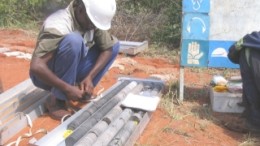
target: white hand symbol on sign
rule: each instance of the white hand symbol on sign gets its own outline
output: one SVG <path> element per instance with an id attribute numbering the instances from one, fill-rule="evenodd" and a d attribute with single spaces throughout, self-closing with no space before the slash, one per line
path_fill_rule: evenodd
<path id="1" fill-rule="evenodd" d="M 200 45 L 196 42 L 192 42 L 188 44 L 188 61 L 187 59 L 188 64 L 194 64 L 199 65 L 199 59 L 203 56 L 203 52 L 200 53 Z"/>

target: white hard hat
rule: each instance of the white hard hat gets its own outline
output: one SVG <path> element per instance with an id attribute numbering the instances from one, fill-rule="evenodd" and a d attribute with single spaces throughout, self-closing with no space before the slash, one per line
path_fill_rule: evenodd
<path id="1" fill-rule="evenodd" d="M 113 17 L 114 17 L 116 10 L 116 4 L 115 0 L 82 0 L 85 6 L 87 14 L 90 19 L 94 25 L 98 28 L 102 30 L 108 30 L 111 26 L 111 22 Z"/>

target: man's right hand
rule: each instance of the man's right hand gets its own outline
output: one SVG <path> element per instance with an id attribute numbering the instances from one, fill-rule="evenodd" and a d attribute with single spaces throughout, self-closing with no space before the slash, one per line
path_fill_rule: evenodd
<path id="1" fill-rule="evenodd" d="M 80 100 L 83 96 L 84 95 L 84 91 L 79 89 L 77 86 L 71 86 L 71 88 L 69 88 L 66 92 L 66 93 L 68 100 L 76 101 Z"/>

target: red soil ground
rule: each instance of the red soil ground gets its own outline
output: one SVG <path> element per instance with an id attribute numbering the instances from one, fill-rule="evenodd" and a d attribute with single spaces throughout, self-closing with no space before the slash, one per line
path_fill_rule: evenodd
<path id="1" fill-rule="evenodd" d="M 208 86 L 212 76 L 209 73 L 195 72 L 189 69 L 185 69 L 185 84 L 192 85 L 191 88 L 185 88 L 185 97 L 194 97 L 192 98 L 188 98 L 181 104 L 177 104 L 173 101 L 172 105 L 173 109 L 170 114 L 160 106 L 153 114 L 151 120 L 136 143 L 137 146 L 203 146 L 235 146 L 239 145 L 248 139 L 246 134 L 237 133 L 228 130 L 223 127 L 218 120 L 212 120 L 212 116 L 217 117 L 222 114 L 211 112 L 209 107 L 209 95 L 207 93 L 202 93 Z M 103 89 L 107 89 L 116 83 L 118 77 L 127 75 L 134 77 L 145 78 L 155 74 L 166 77 L 171 77 L 169 81 L 172 82 L 176 82 L 179 77 L 179 65 L 170 62 L 163 58 L 151 58 L 139 56 L 134 57 L 130 57 L 123 55 L 119 55 L 116 61 L 116 65 L 107 73 L 95 89 L 95 93 Z M 14 57 L 7 57 L 3 54 L 0 53 L 0 90 L 5 91 L 9 89 L 28 78 L 29 60 L 22 59 L 18 59 Z M 21 30 L 12 30 L 2 29 L 0 32 L 0 48 L 3 47 L 13 50 L 17 50 L 29 53 L 32 53 L 35 44 L 36 36 Z M 53 120 L 46 115 L 33 122 L 33 132 L 41 128 L 44 128 L 50 131 L 61 122 Z M 30 128 L 26 128 L 9 141 L 15 140 L 19 136 L 27 132 Z M 28 145 L 28 139 L 24 139 L 20 145 Z M 41 138 L 44 134 L 38 134 L 34 136 L 37 139 Z M 256 142 L 252 145 L 258 145 Z"/>

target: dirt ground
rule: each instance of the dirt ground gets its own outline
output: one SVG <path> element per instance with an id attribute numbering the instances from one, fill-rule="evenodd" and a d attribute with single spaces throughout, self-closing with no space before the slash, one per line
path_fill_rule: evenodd
<path id="1" fill-rule="evenodd" d="M 211 111 L 208 90 L 210 81 L 212 78 L 212 73 L 206 72 L 195 71 L 191 69 L 185 69 L 185 98 L 183 103 L 178 103 L 176 96 L 171 100 L 167 100 L 170 102 L 170 111 L 165 109 L 161 104 L 153 114 L 151 120 L 140 137 L 136 142 L 136 146 L 221 146 L 255 145 L 260 145 L 257 141 L 258 138 L 248 135 L 227 130 L 221 123 L 220 121 L 223 117 L 228 118 L 234 116 L 233 114 L 216 113 Z M 173 63 L 164 58 L 151 58 L 140 55 L 134 56 L 127 56 L 124 54 L 120 54 L 113 66 L 101 81 L 95 89 L 95 94 L 112 86 L 116 82 L 118 77 L 123 76 L 129 76 L 141 78 L 145 78 L 151 76 L 162 77 L 162 79 L 166 80 L 166 92 L 171 82 L 174 83 L 179 79 L 179 62 Z M 19 59 L 15 57 L 8 57 L 0 52 L 0 92 L 3 92 L 13 87 L 24 80 L 28 79 L 29 59 Z M 32 53 L 36 39 L 36 35 L 20 30 L 0 29 L 0 48 L 7 48 L 13 51 L 21 51 L 27 53 Z M 60 123 L 51 119 L 47 115 L 38 119 L 33 122 L 34 125 L 32 131 L 35 131 L 41 127 L 50 131 Z M 26 128 L 9 141 L 10 142 L 27 132 L 30 128 Z M 28 145 L 28 138 L 22 141 L 20 145 Z M 34 136 L 37 140 L 45 134 L 38 134 Z"/>

